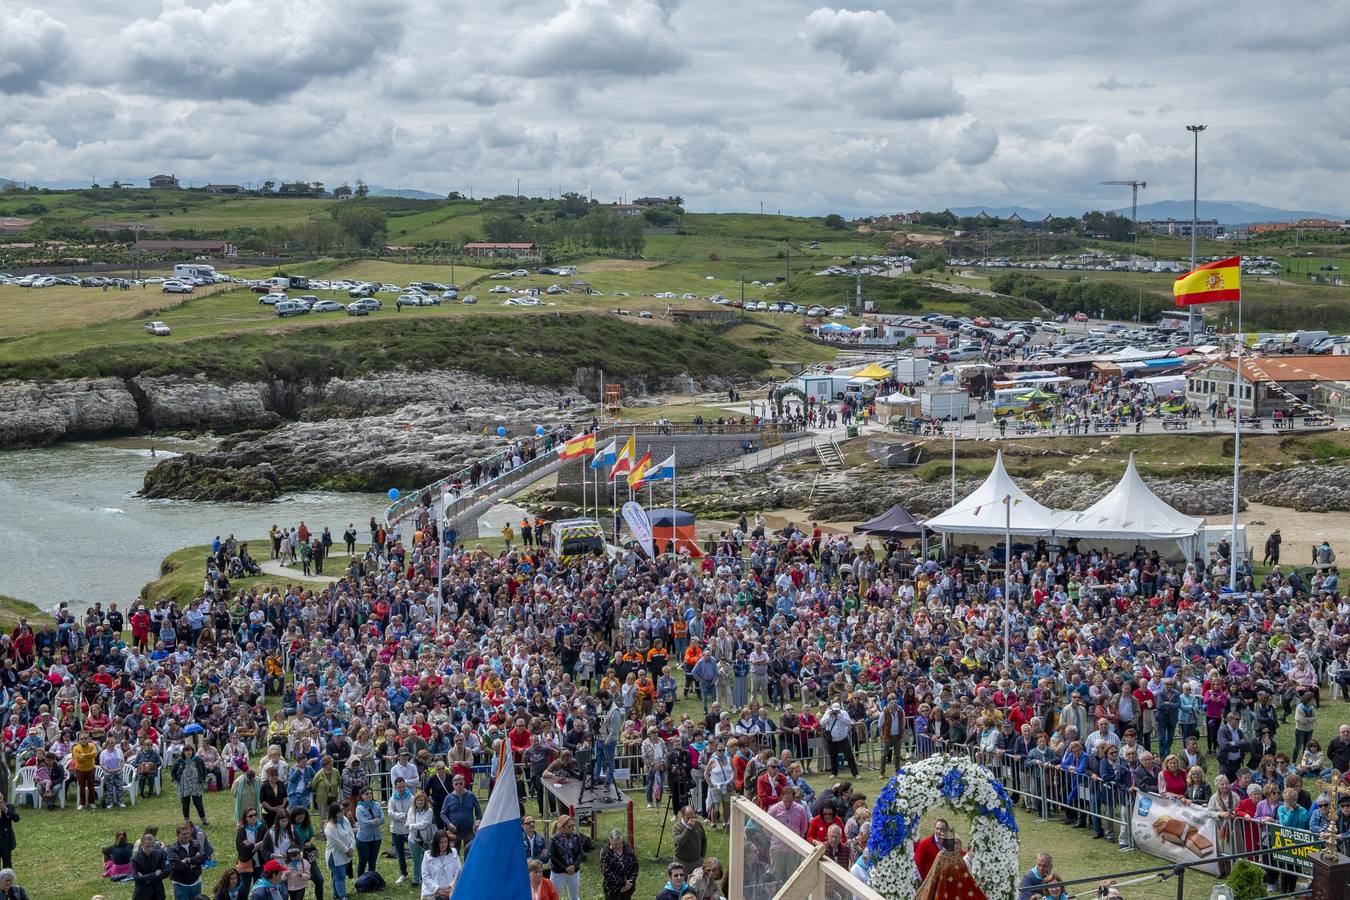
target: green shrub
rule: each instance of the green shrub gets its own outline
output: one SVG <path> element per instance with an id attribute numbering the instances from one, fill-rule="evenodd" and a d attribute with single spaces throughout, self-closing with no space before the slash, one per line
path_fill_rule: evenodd
<path id="1" fill-rule="evenodd" d="M 1227 885 L 1233 890 L 1234 900 L 1256 900 L 1267 896 L 1267 890 L 1264 881 L 1264 873 L 1262 868 L 1249 861 L 1244 859 L 1235 862 L 1229 875 L 1226 880 Z"/>

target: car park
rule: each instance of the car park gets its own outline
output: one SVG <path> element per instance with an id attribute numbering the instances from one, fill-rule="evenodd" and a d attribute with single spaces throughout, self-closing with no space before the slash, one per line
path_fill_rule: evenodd
<path id="1" fill-rule="evenodd" d="M 145 324 L 145 330 L 152 335 L 157 336 L 169 336 L 171 332 L 170 328 L 163 321 L 153 321 Z"/>

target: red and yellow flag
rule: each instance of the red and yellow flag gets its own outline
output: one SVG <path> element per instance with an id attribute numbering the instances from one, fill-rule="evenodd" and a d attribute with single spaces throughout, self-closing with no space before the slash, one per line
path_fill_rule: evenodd
<path id="1" fill-rule="evenodd" d="M 559 458 L 564 460 L 593 455 L 596 450 L 594 433 L 588 433 L 576 437 L 564 443 L 559 451 Z"/>
<path id="2" fill-rule="evenodd" d="M 635 433 L 631 433 L 629 438 L 619 452 L 609 475 L 609 482 L 614 482 L 620 476 L 630 472 L 635 456 Z"/>
<path id="3" fill-rule="evenodd" d="M 1176 307 L 1217 302 L 1234 302 L 1240 299 L 1241 256 L 1236 256 L 1206 264 L 1177 277 L 1173 288 Z"/>
<path id="4" fill-rule="evenodd" d="M 643 455 L 632 467 L 627 476 L 628 486 L 634 490 L 638 489 L 643 485 L 645 477 L 652 464 L 652 456 L 650 451 Z"/>

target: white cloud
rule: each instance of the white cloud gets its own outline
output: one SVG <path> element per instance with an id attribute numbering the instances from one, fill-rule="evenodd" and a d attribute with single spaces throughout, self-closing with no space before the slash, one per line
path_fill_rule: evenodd
<path id="1" fill-rule="evenodd" d="M 48 86 L 67 77 L 73 62 L 66 26 L 52 17 L 45 10 L 26 7 L 16 10 L 0 3 L 0 93 L 26 94 L 39 92 Z"/>
<path id="2" fill-rule="evenodd" d="M 684 42 L 671 26 L 670 15 L 677 4 L 652 0 L 568 0 L 566 7 L 549 19 L 527 29 L 516 45 L 510 48 L 508 64 L 512 70 L 530 77 L 548 77 L 560 74 L 578 74 L 644 78 L 676 71 L 688 64 L 690 56 Z"/>
<path id="3" fill-rule="evenodd" d="M 516 0 L 509 4 L 446 3 L 442 0 L 132 0 L 103 5 L 82 0 L 0 0 L 0 177 L 71 183 L 172 172 L 195 181 L 342 180 L 490 194 L 513 191 L 517 177 L 531 194 L 576 189 L 610 201 L 624 194 L 682 194 L 693 210 L 766 209 L 851 214 L 984 203 L 1074 209 L 1121 206 L 1119 192 L 1097 182 L 1119 178 L 1147 179 L 1149 199 L 1177 199 L 1190 194 L 1190 121 L 1211 124 L 1201 142 L 1201 188 L 1273 206 L 1342 212 L 1350 193 L 1350 80 L 1334 35 L 1344 33 L 1350 3 L 1310 0 L 1290 26 L 1263 0 L 1232 0 L 1224 19 L 1236 23 L 1233 42 L 1213 41 L 1212 21 L 1177 18 L 1171 0 L 1145 0 L 1085 9 L 1080 0 L 1043 0 L 1035 17 L 1001 0 L 868 3 L 854 9 L 821 5 L 839 0 L 746 0 L 738 4 L 643 0 Z M 1234 41 L 1242 47 L 1242 65 L 1231 64 Z"/>
<path id="4" fill-rule="evenodd" d="M 121 50 L 118 75 L 131 87 L 149 94 L 212 100 L 234 98 L 265 102 L 288 96 L 316 80 L 353 74 L 375 64 L 381 54 L 397 49 L 404 31 L 403 5 L 396 0 L 224 0 L 198 8 L 184 0 L 166 0 L 157 17 L 134 20 L 115 39 Z"/>
<path id="5" fill-rule="evenodd" d="M 839 56 L 850 71 L 871 72 L 884 63 L 895 64 L 901 38 L 901 31 L 889 14 L 880 10 L 855 11 L 822 7 L 815 10 L 806 18 L 803 33 L 809 45 L 815 50 L 834 53 Z"/>

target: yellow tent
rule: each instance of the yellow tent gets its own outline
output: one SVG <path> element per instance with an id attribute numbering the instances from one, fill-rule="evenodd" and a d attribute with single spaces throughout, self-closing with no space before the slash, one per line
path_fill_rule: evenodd
<path id="1" fill-rule="evenodd" d="M 852 377 L 874 380 L 881 380 L 890 377 L 892 372 L 873 362 L 863 369 L 855 373 Z"/>

